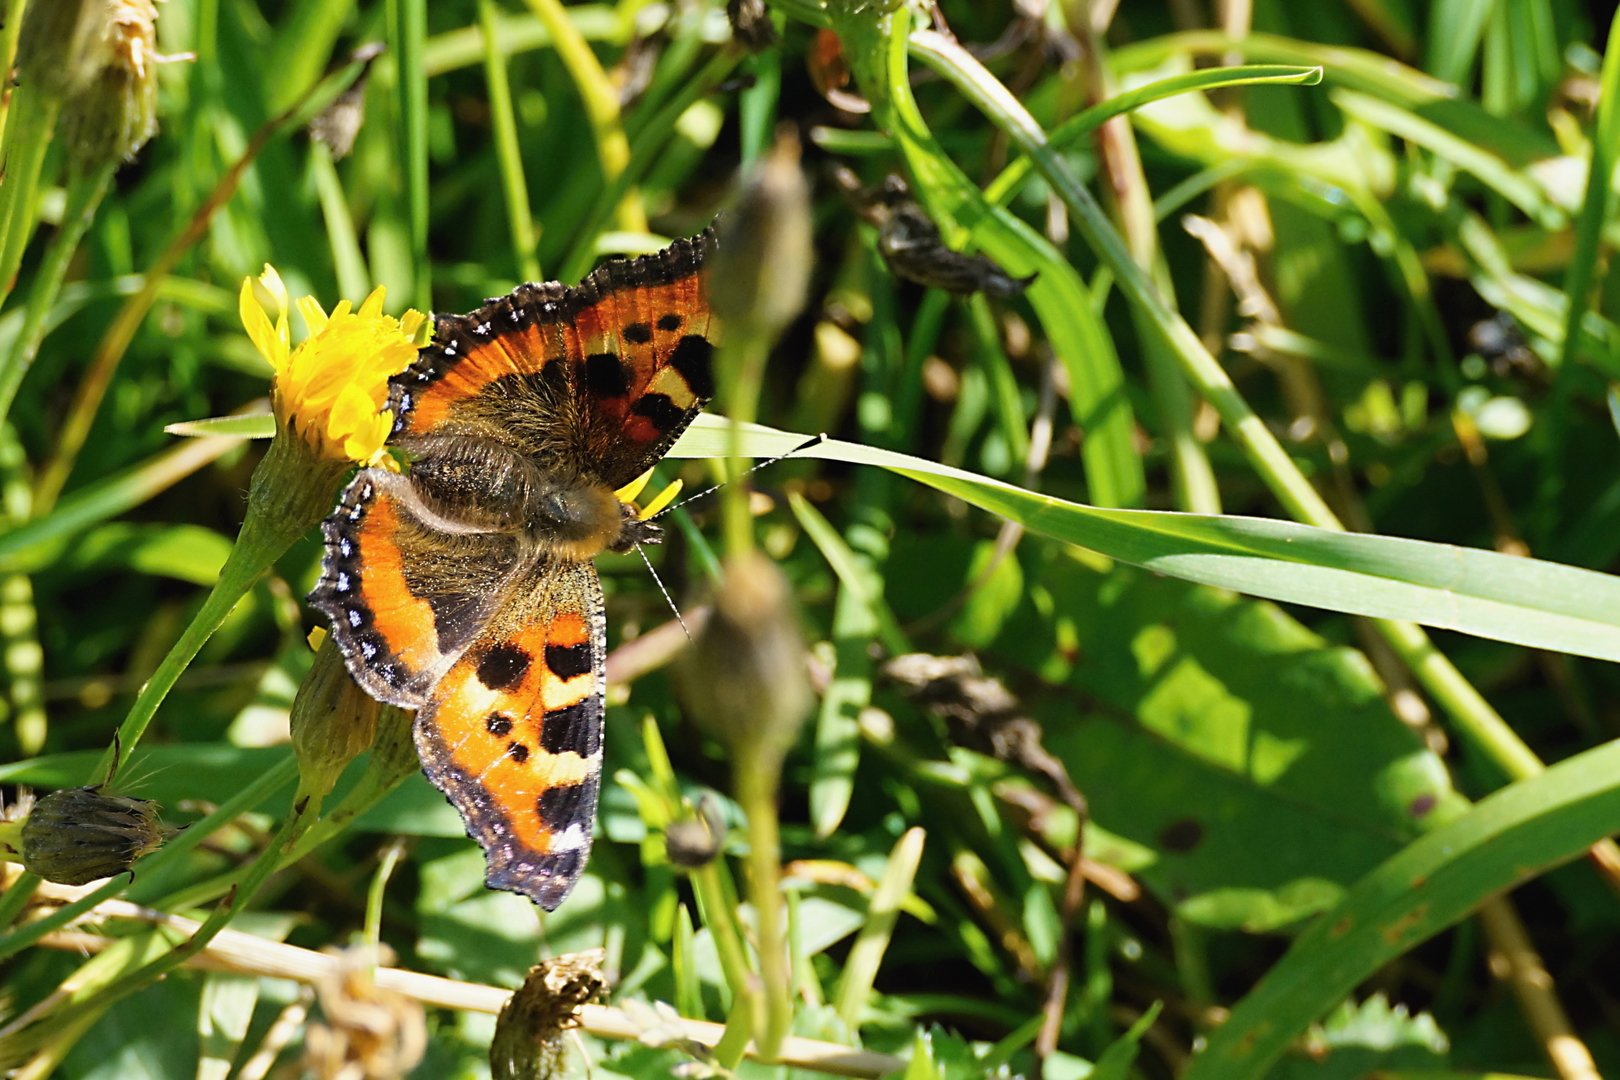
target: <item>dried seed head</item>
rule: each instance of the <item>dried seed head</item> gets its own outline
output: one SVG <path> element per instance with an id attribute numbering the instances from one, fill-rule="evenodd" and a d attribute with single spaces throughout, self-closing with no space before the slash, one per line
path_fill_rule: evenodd
<path id="1" fill-rule="evenodd" d="M 735 206 L 718 224 L 717 249 L 712 261 L 709 295 L 714 312 L 725 323 L 728 333 L 772 339 L 802 310 L 807 293 L 813 249 L 808 187 L 799 164 L 798 138 L 785 132 L 744 182 Z"/>
<path id="2" fill-rule="evenodd" d="M 47 881 L 70 885 L 80 885 L 129 871 L 137 859 L 158 847 L 165 835 L 158 821 L 158 805 L 152 801 L 107 793 L 99 786 L 62 789 L 39 798 L 21 827 L 23 865 Z"/>
<path id="3" fill-rule="evenodd" d="M 333 160 L 341 160 L 351 152 L 364 120 L 366 91 L 372 63 L 383 51 L 382 46 L 374 43 L 362 47 L 349 59 L 362 63 L 363 67 L 351 85 L 310 121 L 308 128 L 311 137 L 326 147 Z"/>
<path id="4" fill-rule="evenodd" d="M 764 0 L 727 0 L 726 13 L 736 41 L 751 52 L 759 52 L 776 44 L 778 36 Z"/>
<path id="5" fill-rule="evenodd" d="M 291 740 L 300 770 L 300 794 L 324 798 L 349 763 L 373 744 L 377 731 L 377 720 L 381 705 L 359 688 L 350 677 L 336 643 L 329 635 L 322 641 L 313 665 L 294 698 L 290 716 Z"/>
<path id="6" fill-rule="evenodd" d="M 378 987 L 374 978 L 377 964 L 391 959 L 384 949 L 380 956 L 367 945 L 340 951 L 337 969 L 316 984 L 316 992 L 324 1022 L 311 1024 L 305 1036 L 305 1066 L 310 1074 L 323 1080 L 381 1080 L 407 1075 L 421 1060 L 428 1044 L 422 1003 L 399 992 Z"/>
<path id="7" fill-rule="evenodd" d="M 597 949 L 547 960 L 531 968 L 524 982 L 501 1009 L 490 1050 L 492 1080 L 540 1080 L 567 1075 L 561 1041 L 563 1034 L 579 1025 L 579 1010 L 599 997 L 606 987 L 601 967 L 605 957 L 603 950 Z"/>
<path id="8" fill-rule="evenodd" d="M 796 739 L 813 699 L 805 670 L 807 652 L 786 578 L 776 564 L 758 552 L 728 559 L 712 613 L 677 669 L 680 693 L 695 722 L 726 744 L 739 768 L 754 764 L 775 769 Z"/>

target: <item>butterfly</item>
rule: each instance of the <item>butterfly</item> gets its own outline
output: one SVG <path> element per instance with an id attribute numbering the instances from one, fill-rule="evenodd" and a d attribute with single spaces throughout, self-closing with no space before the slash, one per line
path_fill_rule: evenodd
<path id="1" fill-rule="evenodd" d="M 390 380 L 391 444 L 407 457 L 403 473 L 373 466 L 359 470 L 322 526 L 326 552 L 311 604 L 326 616 L 351 675 L 369 694 L 384 702 L 416 710 L 413 734 L 426 776 L 449 798 L 486 854 L 488 885 L 526 895 L 548 911 L 564 902 L 588 859 L 600 780 L 605 681 L 605 615 L 594 555 L 658 541 L 660 531 L 614 494 L 658 462 L 715 391 L 711 365 L 714 343 L 703 268 L 715 245 L 708 231 L 647 256 L 605 263 L 574 287 L 528 283 L 464 316 L 437 316 L 432 340 L 408 369 Z"/>

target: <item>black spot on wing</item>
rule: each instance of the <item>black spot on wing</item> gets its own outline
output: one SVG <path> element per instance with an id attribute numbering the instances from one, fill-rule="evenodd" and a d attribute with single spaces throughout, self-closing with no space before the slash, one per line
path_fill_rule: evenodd
<path id="1" fill-rule="evenodd" d="M 572 824 L 578 822 L 588 828 L 589 824 L 584 818 L 589 808 L 588 781 L 552 787 L 540 793 L 536 801 L 536 807 L 542 824 L 555 833 L 562 833 Z"/>
<path id="2" fill-rule="evenodd" d="M 544 651 L 546 667 L 560 679 L 567 680 L 589 672 L 592 668 L 592 645 L 588 642 L 581 642 L 571 645 L 547 644 Z"/>
<path id="3" fill-rule="evenodd" d="M 619 357 L 610 353 L 598 353 L 586 357 L 583 363 L 583 380 L 586 388 L 592 395 L 600 397 L 619 397 L 628 394 L 630 389 L 628 375 Z"/>
<path id="4" fill-rule="evenodd" d="M 646 419 L 661 432 L 670 432 L 681 426 L 685 416 L 685 411 L 675 405 L 668 395 L 660 393 L 650 393 L 639 398 L 632 407 L 631 412 Z"/>
<path id="5" fill-rule="evenodd" d="M 705 337 L 689 334 L 681 338 L 670 358 L 670 364 L 685 380 L 695 397 L 701 400 L 712 398 L 715 390 L 712 368 L 713 346 Z"/>
<path id="6" fill-rule="evenodd" d="M 512 730 L 513 722 L 510 718 L 498 713 L 492 713 L 487 717 L 485 722 L 486 728 L 490 733 L 498 737 L 505 736 Z"/>
<path id="7" fill-rule="evenodd" d="M 633 344 L 646 344 L 652 341 L 652 331 L 650 325 L 645 322 L 633 322 L 625 325 L 621 331 L 621 335 L 624 340 Z"/>
<path id="8" fill-rule="evenodd" d="M 600 740 L 600 704 L 594 695 L 572 705 L 548 711 L 544 714 L 539 737 L 540 746 L 549 753 L 558 754 L 571 751 L 588 758 L 598 752 Z"/>
<path id="9" fill-rule="evenodd" d="M 508 756 L 520 764 L 526 762 L 530 754 L 529 748 L 523 744 L 514 742 L 508 745 Z"/>
<path id="10" fill-rule="evenodd" d="M 479 659 L 476 671 L 479 681 L 489 689 L 499 691 L 513 689 L 521 683 L 531 663 L 530 654 L 512 645 L 503 644 L 492 647 Z"/>
<path id="11" fill-rule="evenodd" d="M 657 325 L 659 329 L 669 332 L 676 331 L 681 327 L 683 320 L 679 314 L 675 313 L 667 313 L 660 316 L 657 321 Z"/>

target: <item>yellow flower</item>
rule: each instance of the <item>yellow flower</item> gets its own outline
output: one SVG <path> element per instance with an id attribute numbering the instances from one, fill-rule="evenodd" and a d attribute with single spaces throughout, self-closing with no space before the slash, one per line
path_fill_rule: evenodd
<path id="1" fill-rule="evenodd" d="M 268 263 L 257 280 L 274 301 L 276 317 L 273 323 L 254 290 L 254 278 L 244 279 L 239 298 L 240 317 L 253 344 L 274 370 L 272 402 L 280 431 L 294 433 L 324 457 L 377 465 L 387 459 L 382 449 L 392 426 L 392 412 L 385 409 L 389 377 L 407 368 L 431 331 L 428 316 L 411 309 L 398 319 L 382 312 L 386 290 L 379 285 L 355 311 L 343 300 L 328 315 L 312 297 L 301 297 L 295 305 L 309 333 L 296 347 L 291 342 L 288 292 L 278 273 Z"/>

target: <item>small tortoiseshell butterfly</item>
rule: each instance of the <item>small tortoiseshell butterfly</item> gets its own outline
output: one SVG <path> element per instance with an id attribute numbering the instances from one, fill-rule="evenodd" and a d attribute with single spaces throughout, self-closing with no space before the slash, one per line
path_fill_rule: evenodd
<path id="1" fill-rule="evenodd" d="M 551 911 L 573 888 L 588 856 L 600 780 L 606 619 L 593 556 L 658 540 L 659 531 L 613 494 L 656 463 L 713 393 L 711 329 L 703 266 L 715 243 L 707 231 L 649 256 L 605 263 L 572 289 L 557 283 L 527 284 L 465 316 L 437 316 L 434 337 L 410 368 L 391 379 L 392 445 L 406 453 L 406 472 L 360 469 L 323 525 L 326 559 L 311 601 L 327 618 L 353 678 L 380 701 L 417 710 L 413 732 L 425 773 L 462 814 L 469 834 L 486 850 L 489 886 L 525 894 Z"/>

